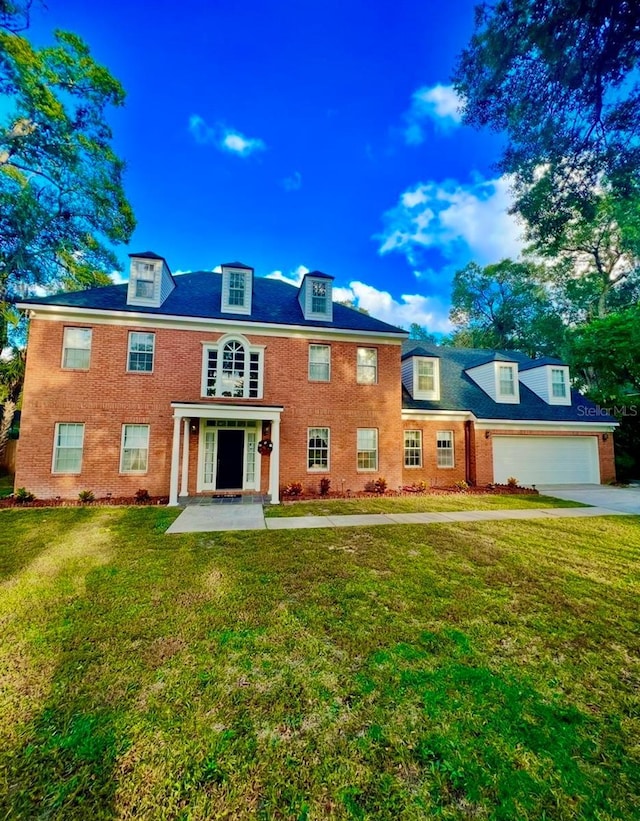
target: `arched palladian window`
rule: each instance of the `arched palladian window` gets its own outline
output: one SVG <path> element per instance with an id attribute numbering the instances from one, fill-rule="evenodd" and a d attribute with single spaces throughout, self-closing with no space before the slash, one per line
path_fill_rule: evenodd
<path id="1" fill-rule="evenodd" d="M 216 344 L 206 344 L 204 350 L 203 396 L 212 397 L 245 398 L 262 398 L 263 346 L 253 346 L 242 336 L 225 336 Z"/>

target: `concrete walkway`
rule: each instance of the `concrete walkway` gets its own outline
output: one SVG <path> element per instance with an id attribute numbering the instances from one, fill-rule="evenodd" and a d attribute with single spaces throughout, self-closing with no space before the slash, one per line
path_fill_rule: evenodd
<path id="1" fill-rule="evenodd" d="M 629 512 L 601 507 L 573 508 L 556 508 L 435 512 L 286 517 L 265 518 L 261 504 L 237 506 L 187 507 L 168 529 L 166 533 L 207 532 L 222 531 L 299 529 L 349 527 L 400 524 L 425 524 L 482 521 L 582 518 L 606 515 L 624 515 Z"/>

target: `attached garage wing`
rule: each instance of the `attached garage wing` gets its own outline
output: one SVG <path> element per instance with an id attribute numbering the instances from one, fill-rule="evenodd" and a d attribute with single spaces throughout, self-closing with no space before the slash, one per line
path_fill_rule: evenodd
<path id="1" fill-rule="evenodd" d="M 493 435 L 493 448 L 494 482 L 504 484 L 509 477 L 516 477 L 521 485 L 560 484 L 600 484 L 600 478 L 597 436 L 507 436 Z"/>

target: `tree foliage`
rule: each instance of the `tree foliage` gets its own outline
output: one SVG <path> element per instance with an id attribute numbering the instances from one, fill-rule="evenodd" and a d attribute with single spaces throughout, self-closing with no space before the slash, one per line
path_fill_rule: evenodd
<path id="1" fill-rule="evenodd" d="M 96 63 L 83 41 L 73 33 L 56 31 L 54 45 L 36 50 L 19 31 L 27 6 L 0 0 L 0 93 L 6 101 L 0 119 L 0 303 L 9 303 L 36 285 L 52 288 L 75 289 L 109 282 L 108 273 L 120 267 L 111 246 L 129 241 L 135 222 L 122 185 L 124 165 L 111 148 L 112 133 L 106 118 L 107 108 L 124 104 L 124 90 L 105 68 Z"/>
<path id="2" fill-rule="evenodd" d="M 482 268 L 473 262 L 454 274 L 450 319 L 457 329 L 452 338 L 453 344 L 463 347 L 484 347 L 507 350 L 521 350 L 532 356 L 558 353 L 563 335 L 562 319 L 553 311 L 538 268 L 534 264 L 506 259 L 499 263 Z"/>
<path id="3" fill-rule="evenodd" d="M 474 33 L 469 45 L 460 55 L 453 79 L 457 91 L 464 100 L 464 115 L 466 123 L 506 133 L 508 141 L 500 167 L 514 179 L 517 196 L 516 208 L 531 225 L 540 219 L 542 236 L 552 236 L 563 224 L 579 215 L 590 219 L 600 189 L 609 193 L 616 202 L 623 202 L 637 194 L 640 163 L 640 80 L 637 69 L 640 58 L 640 5 L 634 0 L 502 0 L 477 6 Z"/>

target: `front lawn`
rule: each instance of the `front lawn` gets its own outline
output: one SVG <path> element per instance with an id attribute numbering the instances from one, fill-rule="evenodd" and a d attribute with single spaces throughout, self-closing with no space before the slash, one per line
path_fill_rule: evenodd
<path id="1" fill-rule="evenodd" d="M 640 804 L 639 520 L 633 517 L 375 527 L 369 529 L 163 535 L 178 511 L 162 508 L 64 509 L 0 511 L 0 817 L 11 819 L 428 819 L 630 819 Z"/>
<path id="2" fill-rule="evenodd" d="M 585 507 L 580 503 L 534 494 L 528 495 L 524 494 L 504 495 L 451 493 L 434 495 L 362 497 L 350 499 L 323 499 L 295 502 L 284 500 L 281 505 L 265 505 L 265 515 L 269 517 L 283 517 L 385 513 L 438 512 L 469 510 L 524 509 L 531 508 L 566 507 Z"/>

